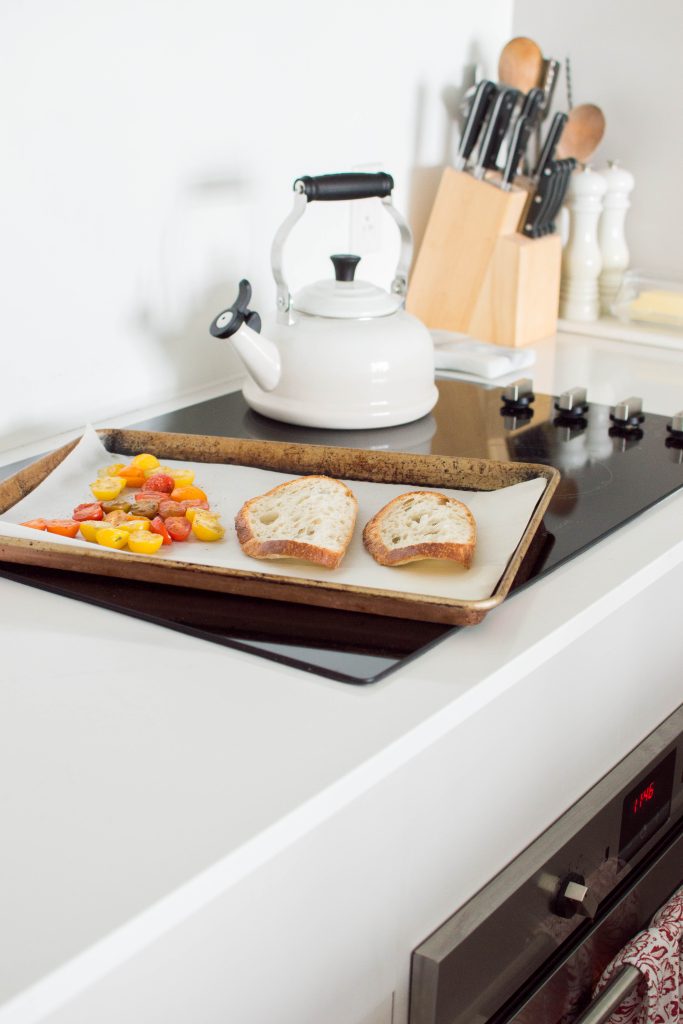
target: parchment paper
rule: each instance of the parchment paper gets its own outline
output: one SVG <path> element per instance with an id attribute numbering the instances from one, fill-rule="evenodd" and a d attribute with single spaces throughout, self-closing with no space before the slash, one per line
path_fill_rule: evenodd
<path id="1" fill-rule="evenodd" d="M 224 540 L 211 543 L 199 542 L 192 535 L 190 540 L 164 547 L 154 556 L 177 562 L 192 563 L 299 578 L 304 578 L 462 600 L 479 600 L 490 596 L 519 542 L 547 483 L 542 477 L 487 493 L 427 487 L 463 501 L 471 510 L 477 524 L 477 546 L 473 566 L 468 570 L 453 562 L 429 560 L 392 568 L 378 565 L 365 550 L 362 541 L 363 525 L 383 506 L 398 495 L 420 487 L 418 480 L 414 485 L 345 481 L 355 494 L 359 504 L 355 533 L 340 569 L 329 570 L 292 559 L 265 560 L 249 558 L 242 553 L 234 529 L 234 518 L 243 502 L 297 476 L 249 467 L 164 460 L 163 465 L 195 469 L 195 483 L 206 492 L 212 509 L 220 513 L 226 532 Z M 92 499 L 89 483 L 96 479 L 100 468 L 119 461 L 128 463 L 132 457 L 108 452 L 93 429 L 88 427 L 76 448 L 36 489 L 0 517 L 0 533 L 5 536 L 36 539 L 92 549 L 93 545 L 79 538 L 72 539 L 28 529 L 17 524 L 35 518 L 70 518 L 74 506 Z M 118 557 L 119 551 L 97 548 Z"/>

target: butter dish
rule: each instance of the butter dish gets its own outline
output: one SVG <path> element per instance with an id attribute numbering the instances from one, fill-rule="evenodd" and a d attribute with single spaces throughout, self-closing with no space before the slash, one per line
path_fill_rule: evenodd
<path id="1" fill-rule="evenodd" d="M 467 335 L 441 330 L 431 330 L 431 334 L 434 342 L 434 355 L 435 369 L 455 372 L 490 380 L 505 376 L 533 365 L 536 358 L 535 352 L 525 349 L 505 347 L 476 340 Z"/>

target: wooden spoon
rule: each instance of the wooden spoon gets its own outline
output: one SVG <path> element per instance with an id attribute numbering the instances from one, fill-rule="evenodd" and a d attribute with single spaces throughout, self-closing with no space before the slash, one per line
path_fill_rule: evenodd
<path id="1" fill-rule="evenodd" d="M 498 75 L 501 83 L 518 89 L 523 93 L 528 93 L 530 89 L 539 85 L 542 76 L 543 66 L 543 56 L 539 46 L 532 39 L 525 37 L 515 37 L 505 45 L 500 55 L 498 67 Z"/>
<path id="2" fill-rule="evenodd" d="M 557 156 L 562 159 L 569 157 L 573 157 L 583 165 L 588 161 L 598 147 L 605 133 L 606 123 L 602 110 L 594 104 L 583 104 L 573 108 L 569 113 L 567 121 L 557 146 Z"/>

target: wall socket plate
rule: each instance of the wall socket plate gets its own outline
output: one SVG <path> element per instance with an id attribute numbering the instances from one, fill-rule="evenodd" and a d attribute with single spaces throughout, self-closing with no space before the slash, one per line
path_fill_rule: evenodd
<path id="1" fill-rule="evenodd" d="M 362 257 L 381 250 L 383 213 L 381 201 L 377 198 L 350 201 L 349 252 Z M 355 172 L 375 173 L 383 169 L 383 165 L 379 163 L 367 163 L 353 166 L 351 170 Z"/>

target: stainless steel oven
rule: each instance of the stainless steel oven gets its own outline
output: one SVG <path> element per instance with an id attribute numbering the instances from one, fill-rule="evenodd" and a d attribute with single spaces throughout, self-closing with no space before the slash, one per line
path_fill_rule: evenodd
<path id="1" fill-rule="evenodd" d="M 601 1024 L 641 977 L 635 968 L 625 968 L 599 999 L 591 1001 L 592 989 L 607 964 L 632 936 L 648 925 L 652 917 L 683 882 L 683 705 L 492 881 L 421 944 L 412 954 L 410 1024 L 580 1024 Z"/>

